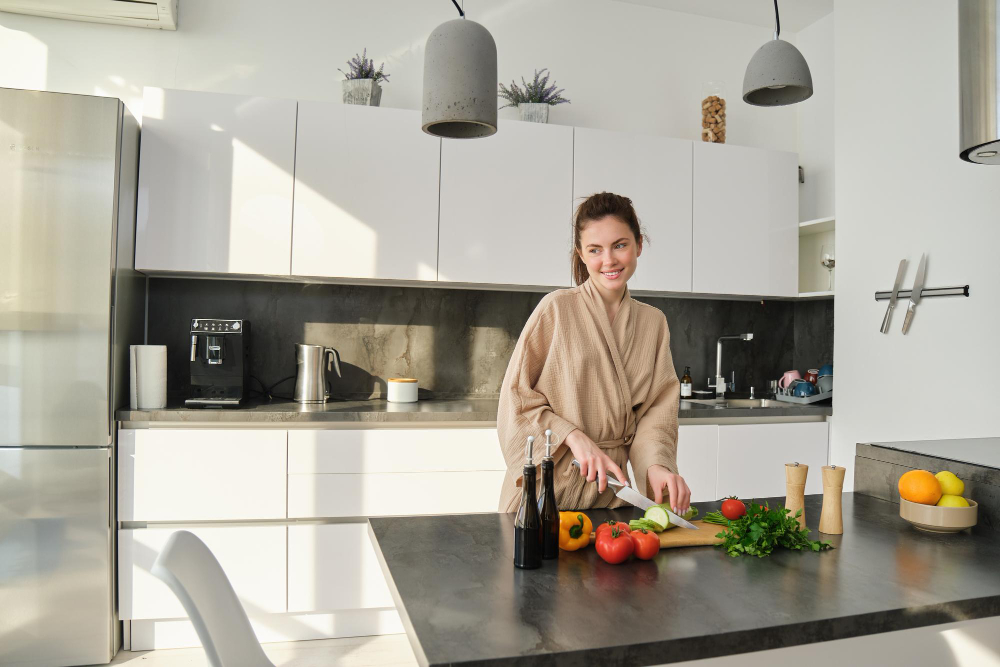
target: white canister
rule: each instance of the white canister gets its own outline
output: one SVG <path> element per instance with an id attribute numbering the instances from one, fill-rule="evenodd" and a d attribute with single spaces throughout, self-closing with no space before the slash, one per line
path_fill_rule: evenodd
<path id="1" fill-rule="evenodd" d="M 387 399 L 390 402 L 403 403 L 410 403 L 418 401 L 418 380 L 410 378 L 387 378 Z"/>
<path id="2" fill-rule="evenodd" d="M 161 409 L 166 407 L 167 398 L 166 383 L 166 369 L 167 349 L 165 345 L 130 345 L 130 410 L 140 410 Z"/>

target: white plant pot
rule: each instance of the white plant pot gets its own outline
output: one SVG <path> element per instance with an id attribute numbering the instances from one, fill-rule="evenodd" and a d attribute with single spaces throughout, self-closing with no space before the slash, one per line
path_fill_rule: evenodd
<path id="1" fill-rule="evenodd" d="M 521 121 L 544 123 L 548 122 L 549 109 L 550 105 L 546 103 L 522 103 L 518 105 L 519 117 Z"/>
<path id="2" fill-rule="evenodd" d="M 345 80 L 342 82 L 343 96 L 343 103 L 370 106 L 379 106 L 382 92 L 381 86 L 373 79 L 359 79 Z"/>

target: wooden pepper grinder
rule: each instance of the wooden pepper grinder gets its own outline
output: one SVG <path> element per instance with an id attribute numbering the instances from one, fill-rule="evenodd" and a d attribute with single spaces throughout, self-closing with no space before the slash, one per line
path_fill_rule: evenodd
<path id="1" fill-rule="evenodd" d="M 786 478 L 786 493 L 785 508 L 790 509 L 790 516 L 794 517 L 797 511 L 801 509 L 802 513 L 797 519 L 800 530 L 806 527 L 804 507 L 804 490 L 809 466 L 796 462 L 785 464 Z"/>
<path id="2" fill-rule="evenodd" d="M 842 490 L 846 468 L 835 466 L 822 466 L 823 496 L 823 502 L 819 530 L 822 533 L 839 535 L 843 533 L 842 510 Z"/>

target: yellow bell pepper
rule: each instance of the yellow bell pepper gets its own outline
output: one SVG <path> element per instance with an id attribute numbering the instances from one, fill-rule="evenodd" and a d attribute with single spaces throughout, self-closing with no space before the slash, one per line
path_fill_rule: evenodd
<path id="1" fill-rule="evenodd" d="M 586 547 L 589 543 L 593 527 L 590 518 L 581 512 L 560 512 L 560 523 L 559 548 L 568 551 L 574 551 Z"/>

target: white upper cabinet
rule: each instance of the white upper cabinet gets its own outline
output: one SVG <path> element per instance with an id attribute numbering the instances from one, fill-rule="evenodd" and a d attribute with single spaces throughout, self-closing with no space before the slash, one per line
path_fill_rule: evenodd
<path id="1" fill-rule="evenodd" d="M 693 292 L 704 293 L 773 296 L 796 296 L 798 292 L 798 202 L 797 155 L 791 153 L 728 145 L 694 143 L 693 230 Z"/>
<path id="2" fill-rule="evenodd" d="M 292 275 L 395 280 L 436 280 L 439 182 L 441 140 L 421 132 L 420 112 L 334 103 L 304 101 L 299 103 L 296 145 Z"/>
<path id="3" fill-rule="evenodd" d="M 576 128 L 574 142 L 574 208 L 586 197 L 605 190 L 631 198 L 641 223 L 652 241 L 643 248 L 636 273 L 628 285 L 632 290 L 690 291 L 692 286 L 692 141 L 582 128 Z"/>
<path id="4" fill-rule="evenodd" d="M 470 140 L 442 140 L 438 280 L 451 282 L 568 287 L 570 280 L 571 217 L 572 213 L 573 127 L 500 120 L 498 133 L 490 137 Z"/>
<path id="5" fill-rule="evenodd" d="M 296 101 L 199 92 L 146 88 L 144 92 L 136 234 L 136 269 L 143 270 L 272 275 L 288 275 L 290 268 Z"/>

